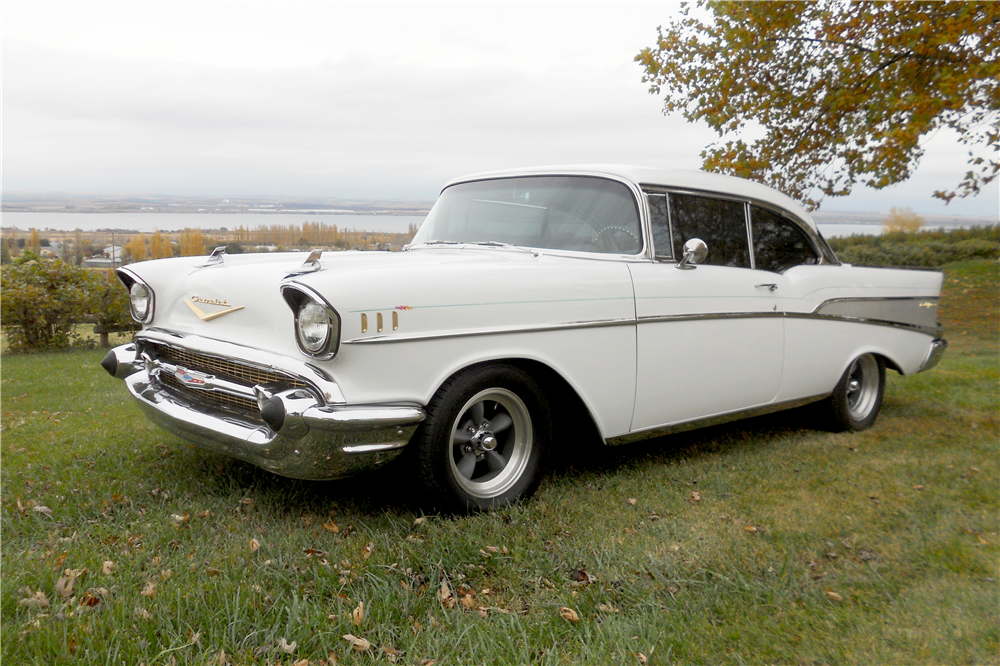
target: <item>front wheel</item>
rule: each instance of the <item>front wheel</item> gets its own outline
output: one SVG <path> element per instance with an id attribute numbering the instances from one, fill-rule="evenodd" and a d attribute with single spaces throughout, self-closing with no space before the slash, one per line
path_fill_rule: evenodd
<path id="1" fill-rule="evenodd" d="M 501 507 L 533 493 L 542 478 L 544 455 L 551 439 L 551 429 L 548 406 L 541 389 L 531 376 L 516 367 L 504 365 L 487 365 L 470 368 L 446 382 L 428 405 L 428 415 L 411 444 L 421 483 L 436 507 L 446 510 L 470 511 Z"/>
<path id="2" fill-rule="evenodd" d="M 838 432 L 864 430 L 873 424 L 880 410 L 885 390 L 885 364 L 883 359 L 872 354 L 864 354 L 853 361 L 844 374 L 828 401 L 828 411 L 832 429 Z"/>

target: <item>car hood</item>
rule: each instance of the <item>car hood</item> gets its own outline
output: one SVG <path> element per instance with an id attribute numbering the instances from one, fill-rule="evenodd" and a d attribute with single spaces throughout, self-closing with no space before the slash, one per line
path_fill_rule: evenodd
<path id="1" fill-rule="evenodd" d="M 321 270 L 296 274 L 308 255 L 301 253 L 226 255 L 220 263 L 208 265 L 205 257 L 169 259 L 132 264 L 125 268 L 148 283 L 155 293 L 154 318 L 149 326 L 187 335 L 197 335 L 298 357 L 293 334 L 294 318 L 279 289 L 288 282 L 305 285 L 322 295 L 341 317 L 342 345 L 392 337 L 408 338 L 503 329 L 635 318 L 628 267 L 624 262 L 533 253 L 517 248 L 480 248 L 467 246 L 402 252 L 326 252 L 320 259 Z"/>

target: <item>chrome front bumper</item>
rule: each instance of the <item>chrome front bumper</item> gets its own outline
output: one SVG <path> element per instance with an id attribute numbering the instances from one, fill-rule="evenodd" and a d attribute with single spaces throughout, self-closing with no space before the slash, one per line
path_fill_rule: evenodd
<path id="1" fill-rule="evenodd" d="M 160 372 L 173 366 L 137 356 L 135 345 L 125 345 L 112 350 L 102 364 L 112 375 L 124 379 L 128 389 L 148 418 L 162 428 L 201 447 L 240 459 L 280 475 L 295 478 L 321 480 L 349 476 L 381 465 L 399 455 L 426 414 L 419 406 L 394 405 L 363 405 L 325 404 L 310 390 L 298 389 L 272 394 L 262 387 L 254 387 L 264 424 L 208 408 L 171 389 L 157 378 Z"/>

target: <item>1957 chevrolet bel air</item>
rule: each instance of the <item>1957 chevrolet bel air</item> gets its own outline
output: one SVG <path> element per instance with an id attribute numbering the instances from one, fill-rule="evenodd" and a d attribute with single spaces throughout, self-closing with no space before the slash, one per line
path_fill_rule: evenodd
<path id="1" fill-rule="evenodd" d="M 408 468 L 436 508 L 464 510 L 503 506 L 534 491 L 553 446 L 567 447 L 565 422 L 588 419 L 607 444 L 619 444 L 818 401 L 835 430 L 861 430 L 873 424 L 883 399 L 886 367 L 908 376 L 936 365 L 946 347 L 937 318 L 942 276 L 939 272 L 864 268 L 840 264 L 807 211 L 775 190 L 741 179 L 691 171 L 596 166 L 523 169 L 469 176 L 449 182 L 406 251 L 303 253 L 228 255 L 220 247 L 210 256 L 150 261 L 119 268 L 118 275 L 130 293 L 132 316 L 144 326 L 132 343 L 112 350 L 101 365 L 121 379 L 151 421 L 192 442 L 289 477 L 330 480 L 376 466 L 401 454 L 410 457 Z"/>

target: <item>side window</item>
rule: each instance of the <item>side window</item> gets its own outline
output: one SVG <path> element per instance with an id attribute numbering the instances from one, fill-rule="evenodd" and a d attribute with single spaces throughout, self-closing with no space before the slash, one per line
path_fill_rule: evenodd
<path id="1" fill-rule="evenodd" d="M 659 260 L 670 260 L 673 256 L 669 224 L 667 214 L 667 195 L 651 193 L 647 195 L 650 213 L 654 252 L 655 258 Z"/>
<path id="2" fill-rule="evenodd" d="M 708 245 L 708 254 L 703 264 L 747 268 L 751 267 L 746 223 L 745 204 L 741 202 L 691 195 L 669 194 L 670 219 L 672 224 L 674 244 L 679 253 L 685 242 L 692 238 L 700 238 Z"/>
<path id="3" fill-rule="evenodd" d="M 770 210 L 751 205 L 751 225 L 754 250 L 755 268 L 773 272 L 781 272 L 797 265 L 817 264 L 817 255 L 807 237 L 795 224 L 778 213 Z"/>

